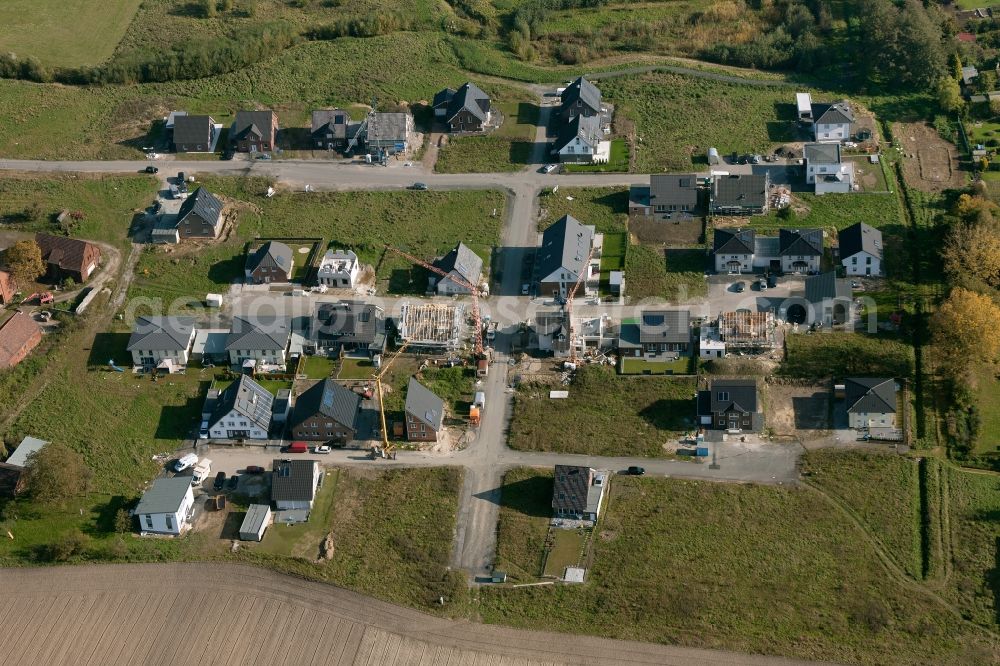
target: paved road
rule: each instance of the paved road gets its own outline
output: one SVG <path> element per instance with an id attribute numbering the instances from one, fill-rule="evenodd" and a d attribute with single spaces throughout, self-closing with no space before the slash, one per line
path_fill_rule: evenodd
<path id="1" fill-rule="evenodd" d="M 317 664 L 376 666 L 451 664 L 457 666 L 492 664 L 499 666 L 550 664 L 655 664 L 667 666 L 789 666 L 806 663 L 790 659 L 525 630 L 444 619 L 377 600 L 353 592 L 242 565 L 214 563 L 112 565 L 0 570 L 0 623 L 0 666 L 138 664 L 300 665 Z"/>

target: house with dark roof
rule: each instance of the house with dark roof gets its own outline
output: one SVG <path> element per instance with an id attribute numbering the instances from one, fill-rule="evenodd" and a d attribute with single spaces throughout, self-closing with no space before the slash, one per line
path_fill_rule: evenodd
<path id="1" fill-rule="evenodd" d="M 568 355 L 570 349 L 569 330 L 565 311 L 544 311 L 536 313 L 532 328 L 537 338 L 537 345 L 540 352 L 550 352 L 557 357 L 563 357 Z"/>
<path id="2" fill-rule="evenodd" d="M 689 355 L 691 351 L 691 335 L 690 314 L 689 310 L 643 310 L 636 321 L 622 321 L 618 346 L 621 358 L 641 358 L 649 360 L 670 360 Z"/>
<path id="3" fill-rule="evenodd" d="M 216 130 L 215 121 L 209 115 L 182 115 L 175 118 L 172 139 L 173 150 L 178 153 L 189 152 L 211 152 L 216 136 Z"/>
<path id="4" fill-rule="evenodd" d="M 651 174 L 649 186 L 632 186 L 630 193 L 629 211 L 631 215 L 640 215 L 661 221 L 690 219 L 702 213 L 702 189 L 695 174 Z"/>
<path id="5" fill-rule="evenodd" d="M 412 114 L 400 112 L 377 112 L 369 121 L 364 133 L 363 139 L 368 152 L 373 155 L 391 155 L 405 152 L 409 147 L 410 140 L 414 131 L 414 120 Z"/>
<path id="6" fill-rule="evenodd" d="M 808 277 L 805 281 L 805 298 L 809 305 L 810 311 L 807 321 L 811 324 L 828 327 L 850 323 L 853 319 L 853 304 L 851 288 L 848 280 L 837 278 L 833 271 Z"/>
<path id="7" fill-rule="evenodd" d="M 83 240 L 39 233 L 34 237 L 41 250 L 42 258 L 46 265 L 46 277 L 54 281 L 61 281 L 71 277 L 76 283 L 83 283 L 90 277 L 99 264 L 101 257 L 101 250 L 97 245 Z"/>
<path id="8" fill-rule="evenodd" d="M 235 316 L 225 343 L 225 349 L 232 365 L 244 367 L 251 365 L 255 367 L 259 364 L 283 366 L 286 362 L 286 352 L 291 337 L 287 318 L 269 315 L 259 315 L 257 316 Z"/>
<path id="9" fill-rule="evenodd" d="M 195 338 L 194 318 L 177 316 L 138 316 L 126 348 L 132 355 L 133 365 L 146 371 L 162 367 L 169 372 L 183 370 L 188 364 L 190 351 Z"/>
<path id="10" fill-rule="evenodd" d="M 599 315 L 585 315 L 577 312 L 573 319 L 573 342 L 578 354 L 583 355 L 590 351 L 596 352 L 609 351 L 619 343 L 619 331 L 607 314 Z M 566 313 L 561 310 L 538 311 L 530 327 L 535 337 L 533 343 L 540 352 L 551 352 L 554 357 L 566 357 L 570 350 L 569 330 Z"/>
<path id="11" fill-rule="evenodd" d="M 246 374 L 240 377 L 219 393 L 214 402 L 208 421 L 209 436 L 214 439 L 267 439 L 271 422 L 272 408 L 274 396 Z"/>
<path id="12" fill-rule="evenodd" d="M 712 180 L 709 201 L 709 212 L 713 215 L 744 216 L 762 214 L 768 211 L 768 197 L 770 189 L 770 178 L 768 173 L 762 174 L 733 174 L 716 176 Z"/>
<path id="13" fill-rule="evenodd" d="M 271 488 L 271 498 L 279 511 L 300 510 L 311 510 L 322 475 L 322 471 L 317 461 L 307 460 L 274 459 L 272 463 Z"/>
<path id="14" fill-rule="evenodd" d="M 710 429 L 736 431 L 759 432 L 763 426 L 763 414 L 761 413 L 756 379 L 715 379 L 710 382 L 709 389 L 698 391 L 697 402 L 699 421 L 702 426 Z"/>
<path id="15" fill-rule="evenodd" d="M 472 82 L 467 82 L 456 90 L 446 88 L 440 91 L 434 96 L 433 102 L 434 116 L 446 123 L 451 132 L 481 132 L 489 122 L 491 117 L 491 101 L 488 95 Z"/>
<path id="16" fill-rule="evenodd" d="M 190 476 L 176 476 L 156 479 L 150 488 L 145 491 L 133 513 L 139 521 L 140 533 L 179 535 L 186 531 L 194 512 L 194 498 Z"/>
<path id="17" fill-rule="evenodd" d="M 362 399 L 357 393 L 331 379 L 325 379 L 313 385 L 298 396 L 290 422 L 291 436 L 293 440 L 319 441 L 343 444 L 353 440 L 356 436 Z"/>
<path id="18" fill-rule="evenodd" d="M 551 149 L 552 154 L 557 155 L 560 162 L 590 162 L 595 160 L 604 137 L 600 125 L 600 119 L 596 116 L 577 115 L 565 123 L 560 129 Z"/>
<path id="19" fill-rule="evenodd" d="M 803 153 L 806 170 L 806 183 L 814 185 L 814 192 L 818 195 L 830 193 L 850 193 L 854 187 L 854 163 L 842 160 L 841 147 L 839 143 L 806 143 L 803 149 Z"/>
<path id="20" fill-rule="evenodd" d="M 595 234 L 595 226 L 584 225 L 571 215 L 566 215 L 542 232 L 542 244 L 536 255 L 535 271 L 539 285 L 539 295 L 565 298 L 574 287 L 582 272 L 584 276 L 578 295 L 595 293 L 598 285 L 600 261 L 600 253 L 598 249 L 603 241 L 603 234 Z M 587 261 L 593 247 L 593 256 Z"/>
<path id="21" fill-rule="evenodd" d="M 176 224 L 179 239 L 200 238 L 198 239 L 217 239 L 222 229 L 222 216 L 223 206 L 222 202 L 204 187 L 199 187 L 186 199 L 179 209 Z"/>
<path id="22" fill-rule="evenodd" d="M 733 230 L 720 228 L 715 230 L 713 241 L 713 254 L 715 262 L 715 270 L 719 273 L 737 273 L 752 272 L 754 267 L 755 245 L 755 232 L 751 229 L 739 229 Z"/>
<path id="23" fill-rule="evenodd" d="M 311 116 L 311 136 L 313 147 L 321 149 L 342 151 L 346 147 L 348 140 L 348 127 L 353 123 L 348 111 L 338 108 L 322 109 L 313 110 Z"/>
<path id="24" fill-rule="evenodd" d="M 429 279 L 429 289 L 440 295 L 467 295 L 472 291 L 463 283 L 467 283 L 478 288 L 482 274 L 483 262 L 481 257 L 463 243 L 459 242 L 448 254 L 434 262 L 434 266 L 446 274 L 443 278 L 433 274 Z"/>
<path id="25" fill-rule="evenodd" d="M 554 469 L 554 486 L 552 504 L 554 514 L 560 518 L 589 521 L 593 524 L 598 520 L 607 486 L 607 474 L 589 467 L 568 465 L 556 465 Z"/>
<path id="26" fill-rule="evenodd" d="M 255 251 L 249 254 L 245 269 L 245 279 L 248 284 L 261 284 L 290 282 L 292 276 L 294 261 L 292 250 L 289 246 L 278 241 L 268 241 L 262 245 Z"/>
<path id="27" fill-rule="evenodd" d="M 436 442 L 443 427 L 444 415 L 444 401 L 421 383 L 415 378 L 411 377 L 408 384 L 405 405 L 406 436 L 408 441 Z"/>
<path id="28" fill-rule="evenodd" d="M 276 138 L 279 127 L 276 112 L 269 110 L 261 111 L 239 111 L 236 115 L 230 132 L 230 141 L 236 151 L 253 153 L 258 152 L 268 152 L 274 150 L 276 146 Z"/>
<path id="29" fill-rule="evenodd" d="M 844 100 L 828 104 L 813 104 L 812 111 L 814 122 L 814 139 L 818 142 L 840 142 L 850 140 L 853 134 L 855 117 L 848 101 Z"/>
<path id="30" fill-rule="evenodd" d="M 577 116 L 590 116 L 601 117 L 602 95 L 599 89 L 592 83 L 581 76 L 567 86 L 560 94 L 560 103 L 557 113 L 561 120 L 567 123 Z"/>
<path id="31" fill-rule="evenodd" d="M 41 329 L 30 314 L 20 311 L 15 311 L 13 315 L 0 325 L 0 370 L 13 367 L 20 363 L 41 341 L 42 337 Z"/>
<path id="32" fill-rule="evenodd" d="M 316 354 L 337 355 L 341 354 L 371 358 L 384 352 L 386 343 L 386 331 L 384 311 L 378 305 L 355 301 L 343 301 L 339 302 L 322 302 L 315 305 L 310 323 L 309 342 Z"/>
<path id="33" fill-rule="evenodd" d="M 848 416 L 849 428 L 863 430 L 873 428 L 896 428 L 897 385 L 894 379 L 888 378 L 845 378 L 844 383 L 845 406 Z"/>
<path id="34" fill-rule="evenodd" d="M 0 305 L 6 305 L 11 303 L 17 290 L 16 283 L 11 273 L 6 271 L 0 270 Z"/>
<path id="35" fill-rule="evenodd" d="M 805 229 L 801 230 L 779 229 L 779 255 L 781 272 L 788 273 L 815 274 L 819 272 L 823 251 L 823 231 L 819 229 Z"/>
<path id="36" fill-rule="evenodd" d="M 863 222 L 859 222 L 839 232 L 838 237 L 840 263 L 844 266 L 847 276 L 878 276 L 882 275 L 881 264 L 883 257 L 883 237 L 881 231 Z"/>

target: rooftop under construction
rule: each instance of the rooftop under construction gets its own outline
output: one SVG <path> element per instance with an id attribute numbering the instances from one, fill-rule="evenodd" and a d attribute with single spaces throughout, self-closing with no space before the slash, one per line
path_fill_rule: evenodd
<path id="1" fill-rule="evenodd" d="M 738 311 L 721 313 L 718 322 L 718 328 L 720 339 L 726 343 L 727 349 L 769 349 L 775 347 L 775 325 L 772 313 L 763 312 Z"/>
<path id="2" fill-rule="evenodd" d="M 464 320 L 464 307 L 460 305 L 448 304 L 423 303 L 413 304 L 405 302 L 400 305 L 400 313 L 398 329 L 400 340 L 406 342 L 411 349 L 439 349 L 452 350 L 457 349 L 460 345 Z"/>

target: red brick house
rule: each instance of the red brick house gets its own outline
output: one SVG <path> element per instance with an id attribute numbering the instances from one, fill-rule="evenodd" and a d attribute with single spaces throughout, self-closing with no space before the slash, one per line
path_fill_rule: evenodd
<path id="1" fill-rule="evenodd" d="M 268 152 L 274 150 L 276 143 L 276 136 L 278 129 L 278 120 L 275 111 L 267 110 L 263 111 L 239 111 L 236 115 L 232 129 L 231 140 L 235 149 L 240 152 Z"/>
<path id="2" fill-rule="evenodd" d="M 17 310 L 12 317 L 0 325 L 0 370 L 16 366 L 40 343 L 42 336 L 41 330 L 29 314 Z"/>
<path id="3" fill-rule="evenodd" d="M 415 379 L 411 377 L 409 381 L 405 404 L 406 434 L 408 441 L 436 442 L 443 426 L 444 412 L 444 404 L 443 400 Z"/>
<path id="4" fill-rule="evenodd" d="M 16 292 L 16 285 L 13 276 L 9 273 L 5 271 L 0 271 L 0 305 L 10 304 Z"/>
<path id="5" fill-rule="evenodd" d="M 41 250 L 42 258 L 46 264 L 47 270 L 46 277 L 52 280 L 63 280 L 70 277 L 79 284 L 85 282 L 97 268 L 101 258 L 101 250 L 97 245 L 83 240 L 38 233 L 35 239 Z"/>

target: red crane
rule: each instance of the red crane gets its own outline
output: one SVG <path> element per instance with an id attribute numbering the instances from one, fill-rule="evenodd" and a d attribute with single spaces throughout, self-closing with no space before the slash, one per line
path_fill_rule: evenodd
<path id="1" fill-rule="evenodd" d="M 479 288 L 466 280 L 455 275 L 451 275 L 427 262 L 396 248 L 386 244 L 385 248 L 442 277 L 447 277 L 470 291 L 472 302 L 472 314 L 474 326 L 474 354 L 477 359 L 485 358 L 481 316 L 479 305 Z"/>
<path id="2" fill-rule="evenodd" d="M 574 338 L 574 332 L 572 316 L 572 307 L 575 296 L 582 282 L 589 276 L 590 270 L 590 263 L 593 257 L 595 251 L 595 247 L 592 242 L 590 251 L 584 264 L 573 287 L 568 294 L 566 300 L 565 309 L 567 317 L 568 337 L 570 349 L 570 362 L 575 363 L 577 359 Z"/>

